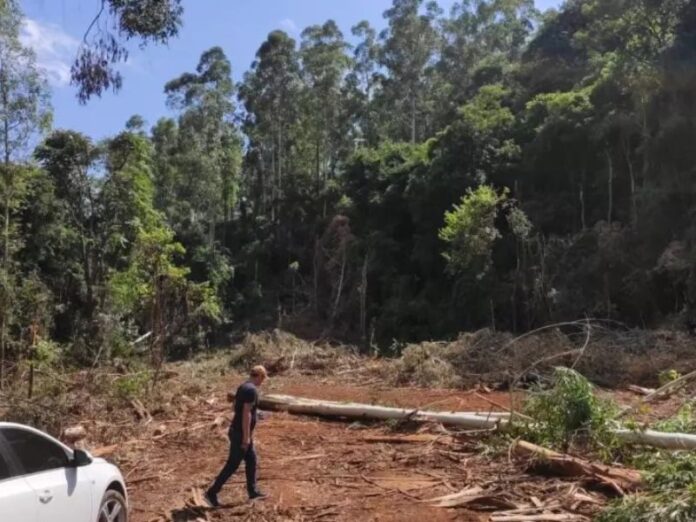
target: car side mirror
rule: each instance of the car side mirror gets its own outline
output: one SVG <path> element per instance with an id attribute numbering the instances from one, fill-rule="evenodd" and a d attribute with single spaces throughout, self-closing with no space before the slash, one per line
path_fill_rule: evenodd
<path id="1" fill-rule="evenodd" d="M 72 467 L 83 467 L 88 465 L 92 463 L 92 458 L 84 451 L 79 449 L 75 449 L 73 453 L 73 457 L 70 463 Z"/>

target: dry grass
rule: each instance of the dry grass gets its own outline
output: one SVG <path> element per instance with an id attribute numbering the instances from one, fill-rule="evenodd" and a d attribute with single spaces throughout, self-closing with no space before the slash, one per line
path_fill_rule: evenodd
<path id="1" fill-rule="evenodd" d="M 451 363 L 443 358 L 441 345 L 437 343 L 425 343 L 416 345 L 410 345 L 406 347 L 401 358 L 395 363 L 394 379 L 396 385 L 415 385 L 423 387 L 438 387 L 447 388 L 456 387 L 461 384 L 461 378 L 457 375 L 457 371 Z"/>
<path id="2" fill-rule="evenodd" d="M 515 338 L 512 334 L 493 332 L 487 329 L 463 334 L 452 342 L 430 342 L 407 346 L 401 358 L 395 365 L 396 383 L 426 386 L 457 385 L 467 387 L 482 384 L 510 383 L 532 368 L 543 375 L 550 374 L 556 366 L 572 366 L 594 383 L 604 387 L 613 388 L 629 384 L 656 386 L 660 372 L 672 369 L 685 373 L 696 367 L 696 338 L 681 332 L 629 330 L 610 329 L 596 323 L 587 324 L 583 321 L 562 327 L 549 329 L 536 334 Z"/>
<path id="3" fill-rule="evenodd" d="M 273 331 L 247 334 L 237 346 L 233 347 L 229 360 L 230 366 L 244 371 L 258 364 L 264 365 L 272 374 L 278 374 L 291 372 L 302 373 L 313 373 L 331 370 L 350 360 L 356 363 L 359 359 L 354 348 L 347 346 L 334 347 L 327 344 L 319 344 L 303 340 L 289 333 L 278 330 Z"/>

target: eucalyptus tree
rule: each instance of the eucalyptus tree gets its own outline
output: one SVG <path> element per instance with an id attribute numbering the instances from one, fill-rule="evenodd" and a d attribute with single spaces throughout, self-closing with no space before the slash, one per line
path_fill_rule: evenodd
<path id="1" fill-rule="evenodd" d="M 322 25 L 310 26 L 303 31 L 300 52 L 303 79 L 305 84 L 305 116 L 311 130 L 315 161 L 314 166 L 316 180 L 326 179 L 329 174 L 334 174 L 340 158 L 345 157 L 350 149 L 347 140 L 350 121 L 347 117 L 344 93 L 345 79 L 352 61 L 347 54 L 349 46 L 345 41 L 343 35 L 334 21 L 330 20 Z"/>
<path id="2" fill-rule="evenodd" d="M 391 8 L 384 12 L 384 16 L 388 22 L 388 28 L 381 32 L 380 65 L 384 68 L 386 73 L 382 78 L 383 89 L 382 98 L 385 109 L 389 115 L 393 139 L 415 141 L 428 137 L 428 96 L 431 75 L 440 44 L 440 37 L 436 24 L 441 11 L 435 2 L 428 2 L 422 12 L 424 0 L 394 0 Z"/>
<path id="3" fill-rule="evenodd" d="M 50 123 L 51 110 L 49 106 L 47 85 L 37 66 L 32 51 L 21 44 L 19 37 L 22 16 L 15 0 L 6 0 L 0 22 L 0 193 L 2 236 L 0 270 L 0 388 L 4 383 L 4 372 L 8 333 L 12 319 L 12 311 L 20 283 L 14 256 L 21 246 L 21 238 L 17 236 L 16 216 L 27 197 L 29 182 L 32 170 L 22 163 L 29 156 L 31 143 Z"/>
<path id="4" fill-rule="evenodd" d="M 253 191 L 257 208 L 263 213 L 269 212 L 272 221 L 276 221 L 279 202 L 283 198 L 291 157 L 292 132 L 301 110 L 301 97 L 302 87 L 299 58 L 295 41 L 282 31 L 273 31 L 257 51 L 256 58 L 240 86 L 239 96 L 244 106 L 245 116 L 244 129 L 250 141 L 250 154 L 257 177 Z"/>
<path id="5" fill-rule="evenodd" d="M 99 96 L 111 87 L 115 92 L 121 88 L 123 79 L 117 65 L 128 60 L 128 52 L 126 42 L 136 39 L 143 48 L 150 43 L 165 44 L 178 35 L 182 22 L 183 9 L 181 0 L 98 0 L 99 9 L 84 33 L 83 41 L 71 69 L 72 83 L 78 87 L 77 97 L 81 103 L 85 103 L 93 96 Z"/>

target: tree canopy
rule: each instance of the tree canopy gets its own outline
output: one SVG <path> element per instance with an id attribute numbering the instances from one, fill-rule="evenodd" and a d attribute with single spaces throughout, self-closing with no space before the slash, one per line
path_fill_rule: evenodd
<path id="1" fill-rule="evenodd" d="M 358 19 L 348 35 L 332 20 L 305 28 L 296 40 L 281 30 L 272 31 L 259 45 L 252 67 L 235 83 L 227 51 L 217 46 L 204 51 L 191 70 L 162 83 L 170 115 L 150 125 L 136 114 L 128 119 L 122 132 L 98 143 L 72 130 L 46 131 L 51 118 L 45 81 L 17 37 L 21 14 L 14 2 L 5 2 L 0 24 L 0 126 L 2 231 L 0 281 L 2 368 L 15 368 L 25 358 L 26 328 L 33 322 L 74 361 L 88 363 L 132 352 L 132 340 L 150 332 L 153 361 L 223 343 L 239 329 L 285 325 L 383 350 L 400 342 L 452 336 L 463 330 L 488 327 L 522 332 L 552 322 L 591 316 L 637 326 L 690 328 L 696 320 L 695 138 L 696 3 L 688 0 L 569 0 L 557 9 L 540 14 L 531 0 L 460 0 L 446 13 L 434 1 L 394 0 L 380 29 Z M 163 43 L 177 35 L 184 14 L 180 2 L 127 2 L 104 0 L 102 13 L 89 30 L 73 71 L 81 100 L 122 82 L 113 67 L 126 56 L 124 42 Z"/>

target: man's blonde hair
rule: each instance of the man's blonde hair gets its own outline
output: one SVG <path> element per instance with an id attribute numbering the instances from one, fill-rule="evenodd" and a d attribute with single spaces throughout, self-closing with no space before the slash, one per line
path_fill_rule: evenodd
<path id="1" fill-rule="evenodd" d="M 250 376 L 253 377 L 263 377 L 264 379 L 268 377 L 268 375 L 267 371 L 264 366 L 260 365 L 257 365 L 252 368 L 250 372 Z"/>

